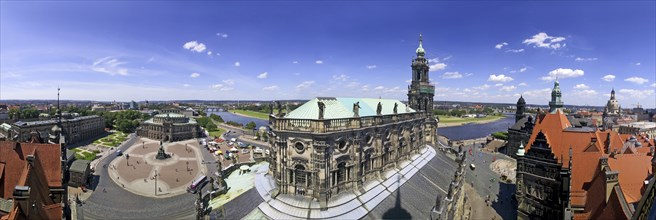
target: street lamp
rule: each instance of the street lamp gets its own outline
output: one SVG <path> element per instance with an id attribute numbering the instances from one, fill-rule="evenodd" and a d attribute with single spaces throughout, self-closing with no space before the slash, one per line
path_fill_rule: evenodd
<path id="1" fill-rule="evenodd" d="M 156 169 L 155 171 L 155 176 L 154 174 L 155 184 L 155 194 L 157 197 L 157 188 L 158 190 L 157 186 L 157 182 L 158 174 Z"/>

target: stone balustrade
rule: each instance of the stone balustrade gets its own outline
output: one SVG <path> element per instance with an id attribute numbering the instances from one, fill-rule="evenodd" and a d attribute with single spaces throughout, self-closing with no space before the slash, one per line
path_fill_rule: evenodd
<path id="1" fill-rule="evenodd" d="M 424 119 L 426 113 L 422 112 L 411 112 L 413 113 L 408 113 L 389 115 L 385 115 L 361 117 L 357 117 L 333 119 L 307 119 L 279 118 L 273 115 L 269 115 L 269 123 L 272 129 L 280 131 L 294 131 L 318 133 L 323 133 L 347 130 L 352 129 L 357 129 L 411 120 Z"/>

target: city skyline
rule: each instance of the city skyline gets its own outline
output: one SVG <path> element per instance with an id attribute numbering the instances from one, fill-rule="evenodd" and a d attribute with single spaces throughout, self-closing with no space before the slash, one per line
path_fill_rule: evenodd
<path id="1" fill-rule="evenodd" d="M 161 2 L 154 7 L 148 2 L 3 2 L 0 8 L 0 99 L 54 99 L 54 89 L 62 87 L 67 100 L 129 101 L 134 100 L 234 100 L 309 99 L 319 96 L 407 99 L 407 89 L 411 75 L 410 62 L 418 45 L 418 34 L 423 34 L 423 46 L 431 65 L 430 79 L 436 85 L 435 101 L 458 101 L 512 103 L 522 94 L 530 104 L 547 104 L 555 77 L 559 78 L 565 104 L 604 106 L 613 87 L 623 108 L 630 108 L 639 103 L 648 109 L 656 107 L 656 44 L 654 2 L 521 2 L 379 2 L 375 4 L 347 2 L 248 2 L 244 3 L 232 2 Z"/>

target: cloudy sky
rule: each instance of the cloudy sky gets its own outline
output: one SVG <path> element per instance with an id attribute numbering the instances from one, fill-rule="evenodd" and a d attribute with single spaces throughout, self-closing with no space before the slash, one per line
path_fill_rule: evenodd
<path id="1" fill-rule="evenodd" d="M 407 87 L 411 74 L 410 64 L 421 32 L 431 66 L 430 79 L 436 86 L 436 100 L 512 103 L 522 94 L 530 104 L 547 104 L 554 79 L 559 78 L 565 104 L 603 105 L 614 87 L 624 108 L 639 103 L 646 107 L 656 106 L 656 30 L 656 3 L 652 1 L 611 2 L 479 2 L 312 2 L 152 2 L 148 1 L 60 2 L 2 2 L 0 6 L 0 99 L 55 99 L 57 86 L 61 87 L 63 99 L 118 101 L 190 99 L 216 100 L 257 99 L 306 99 L 318 96 L 381 97 L 406 100 Z"/>

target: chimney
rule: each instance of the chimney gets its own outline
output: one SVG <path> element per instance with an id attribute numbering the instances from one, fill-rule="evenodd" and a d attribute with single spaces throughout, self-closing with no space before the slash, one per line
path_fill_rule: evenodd
<path id="1" fill-rule="evenodd" d="M 604 156 L 600 158 L 600 167 L 602 172 L 604 172 L 605 168 L 609 167 L 608 166 L 608 157 Z"/>
<path id="2" fill-rule="evenodd" d="M 612 191 L 614 186 L 618 184 L 618 172 L 616 171 L 612 171 L 608 170 L 610 171 L 605 171 L 605 177 L 606 189 L 606 193 L 605 200 L 607 204 Z"/>
<path id="3" fill-rule="evenodd" d="M 19 207 L 22 213 L 24 213 L 29 219 L 30 207 L 29 202 L 30 192 L 31 188 L 28 186 L 15 186 L 13 193 L 13 198 L 15 202 Z"/>
<path id="4" fill-rule="evenodd" d="M 27 155 L 26 159 L 28 163 L 31 167 L 34 167 L 34 157 L 35 159 L 34 155 L 30 155 L 32 154 L 28 155 Z"/>

